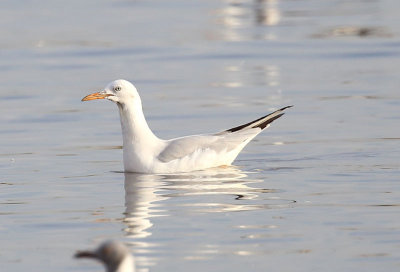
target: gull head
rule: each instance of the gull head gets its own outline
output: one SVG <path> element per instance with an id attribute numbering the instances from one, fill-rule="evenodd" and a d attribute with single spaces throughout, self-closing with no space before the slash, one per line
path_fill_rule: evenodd
<path id="1" fill-rule="evenodd" d="M 76 258 L 89 258 L 96 259 L 102 262 L 106 267 L 108 271 L 130 271 L 128 272 L 134 271 L 134 266 L 133 259 L 128 249 L 125 245 L 120 242 L 114 241 L 108 241 L 101 244 L 96 250 L 92 251 L 78 251 L 75 255 Z"/>
<path id="2" fill-rule="evenodd" d="M 98 99 L 107 99 L 116 103 L 123 104 L 134 99 L 139 100 L 139 95 L 134 85 L 128 81 L 121 79 L 110 82 L 103 91 L 93 93 L 86 96 L 81 101 L 86 101 Z"/>

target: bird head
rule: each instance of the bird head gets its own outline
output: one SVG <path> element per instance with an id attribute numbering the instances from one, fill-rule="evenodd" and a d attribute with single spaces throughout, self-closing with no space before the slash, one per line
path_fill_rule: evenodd
<path id="1" fill-rule="evenodd" d="M 100 261 L 107 267 L 107 271 L 117 271 L 120 266 L 126 257 L 130 256 L 130 253 L 127 247 L 123 244 L 119 242 L 113 241 L 107 241 L 100 245 L 96 250 L 92 251 L 78 251 L 75 255 L 76 258 L 91 258 L 96 259 Z"/>
<path id="2" fill-rule="evenodd" d="M 128 81 L 121 79 L 110 82 L 103 91 L 93 93 L 86 96 L 81 101 L 86 101 L 98 99 L 107 99 L 116 103 L 124 104 L 128 101 L 132 101 L 132 99 L 140 100 L 139 95 L 134 85 Z"/>

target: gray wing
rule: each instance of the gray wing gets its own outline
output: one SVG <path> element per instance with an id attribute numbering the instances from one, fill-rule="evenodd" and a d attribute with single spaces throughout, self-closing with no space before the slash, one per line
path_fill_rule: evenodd
<path id="1" fill-rule="evenodd" d="M 196 150 L 209 148 L 209 147 L 214 145 L 221 137 L 212 135 L 195 135 L 174 139 L 167 141 L 167 145 L 163 151 L 158 155 L 158 159 L 163 162 L 168 162 L 173 160 L 182 158 L 191 154 L 195 152 Z"/>
<path id="2" fill-rule="evenodd" d="M 262 130 L 258 128 L 259 129 L 251 129 L 244 133 L 236 133 L 221 135 L 213 134 L 215 135 L 197 135 L 174 139 L 167 142 L 167 145 L 158 156 L 158 159 L 163 162 L 167 162 L 189 156 L 199 150 L 211 150 L 217 153 L 233 150 L 246 140 L 258 134 Z"/>
<path id="3" fill-rule="evenodd" d="M 198 150 L 205 150 L 209 149 L 218 153 L 224 151 L 230 151 L 240 146 L 242 148 L 246 145 L 241 145 L 246 141 L 248 142 L 275 120 L 279 118 L 284 114 L 283 111 L 292 106 L 288 106 L 246 124 L 223 131 L 215 134 L 205 135 L 196 135 L 173 139 L 168 141 L 166 147 L 162 150 L 158 156 L 158 159 L 163 162 L 167 162 L 189 156 Z"/>

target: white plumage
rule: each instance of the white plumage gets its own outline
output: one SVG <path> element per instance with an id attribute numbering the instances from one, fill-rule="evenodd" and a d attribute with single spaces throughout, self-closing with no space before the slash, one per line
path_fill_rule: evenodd
<path id="1" fill-rule="evenodd" d="M 125 80 L 116 80 L 108 84 L 104 91 L 91 94 L 83 98 L 82 101 L 98 99 L 107 99 L 116 103 L 119 109 L 121 125 L 123 137 L 123 146 L 124 168 L 126 172 L 153 173 L 168 173 L 185 172 L 204 169 L 224 165 L 230 165 L 247 143 L 263 130 L 268 127 L 270 123 L 283 115 L 283 111 L 291 106 L 284 107 L 270 114 L 256 120 L 243 125 L 214 134 L 195 135 L 167 140 L 160 139 L 153 134 L 146 121 L 142 109 L 142 105 L 140 97 L 135 87 L 129 82 Z"/>

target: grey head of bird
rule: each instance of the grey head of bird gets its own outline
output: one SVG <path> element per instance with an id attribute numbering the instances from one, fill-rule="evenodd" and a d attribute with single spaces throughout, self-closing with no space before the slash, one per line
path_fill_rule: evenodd
<path id="1" fill-rule="evenodd" d="M 76 258 L 92 258 L 101 261 L 105 266 L 108 272 L 134 272 L 134 264 L 133 257 L 127 247 L 123 243 L 115 241 L 106 241 L 99 246 L 96 250 L 92 251 L 78 251 L 75 255 Z"/>

